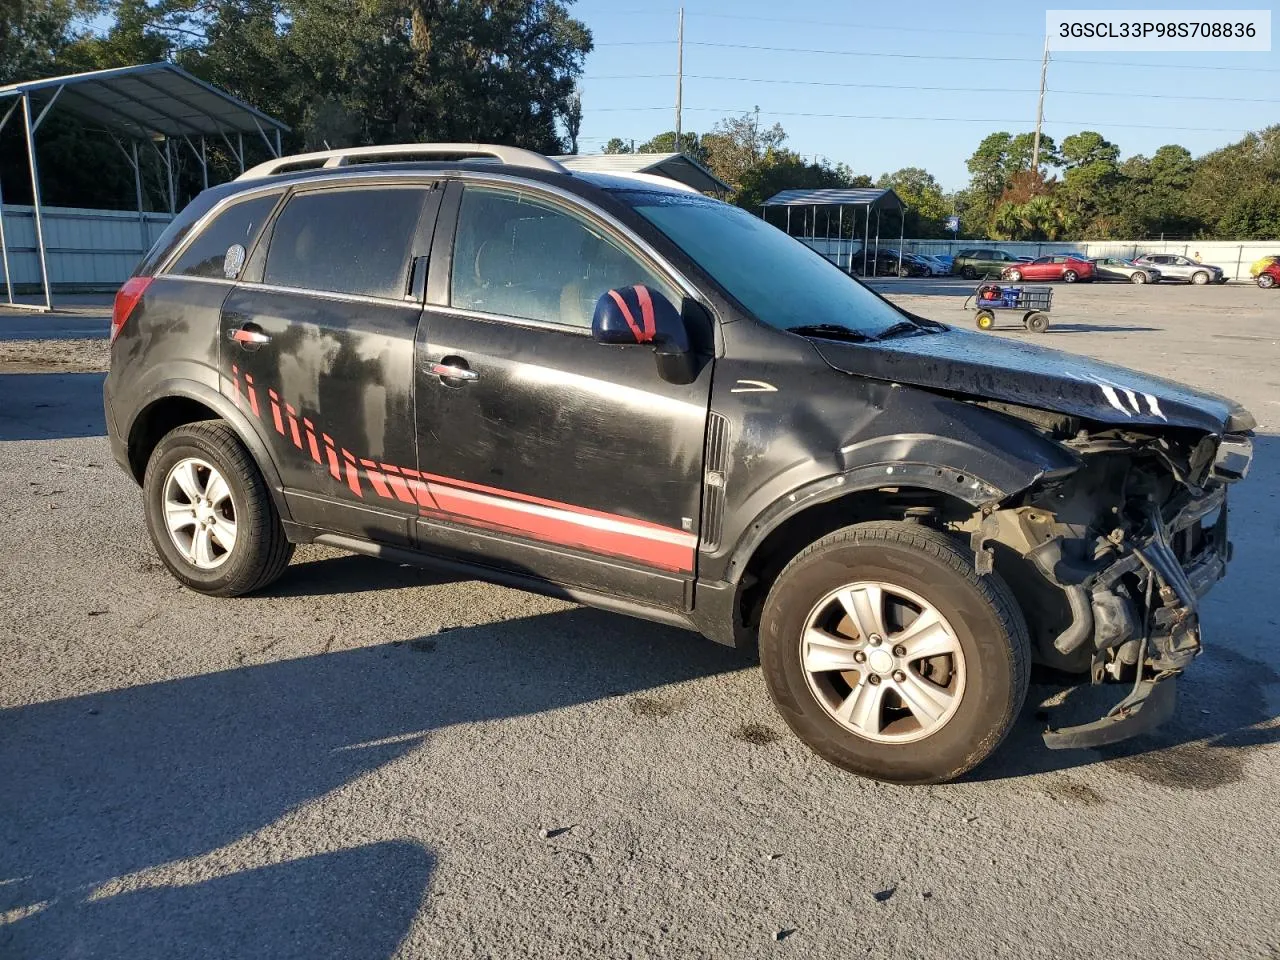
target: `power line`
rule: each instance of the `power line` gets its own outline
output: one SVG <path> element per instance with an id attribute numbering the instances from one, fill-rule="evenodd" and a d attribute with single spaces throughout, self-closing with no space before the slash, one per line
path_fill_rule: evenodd
<path id="1" fill-rule="evenodd" d="M 715 81 L 848 88 L 938 92 L 1005 93 L 1009 94 L 1036 93 L 1036 88 L 982 88 L 904 84 L 887 84 L 791 79 L 783 79 L 686 74 L 684 78 Z M 1097 91 L 1057 89 L 1050 87 L 1049 92 L 1063 95 L 1119 97 L 1125 99 L 1184 100 L 1253 103 L 1278 103 L 1276 98 L 1218 97 L 1193 95 L 1152 94 L 1124 92 L 1119 94 L 1114 90 Z M 669 79 L 675 74 L 629 74 L 625 75 L 589 75 L 582 78 L 589 80 Z"/>
<path id="2" fill-rule="evenodd" d="M 996 118 L 929 116 L 873 115 L 795 111 L 777 111 L 761 110 L 764 116 L 887 121 L 984 123 L 989 124 L 1026 124 L 1027 118 Z M 1060 119 L 1045 119 L 1045 124 L 1070 125 L 1085 129 L 1100 127 L 1177 131 L 1241 133 L 1244 128 L 1237 127 L 1225 128 L 1178 126 L 1090 120 Z M 731 115 L 750 113 L 750 109 L 717 107 L 686 107 L 684 112 L 709 112 Z M 637 106 L 629 107 L 596 108 L 594 112 L 642 112 L 668 110 L 669 106 Z"/>
<path id="3" fill-rule="evenodd" d="M 872 25 L 861 22 L 759 16 L 735 14 L 709 13 L 687 11 L 687 16 L 744 21 L 786 23 L 790 24 L 846 27 L 862 31 L 925 33 L 952 35 L 971 35 L 988 37 L 1033 38 L 1040 40 L 1041 36 L 1037 34 L 917 27 L 899 27 Z"/>

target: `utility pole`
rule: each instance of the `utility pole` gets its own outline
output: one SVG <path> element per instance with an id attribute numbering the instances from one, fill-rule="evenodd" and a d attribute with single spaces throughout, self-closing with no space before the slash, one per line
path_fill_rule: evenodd
<path id="1" fill-rule="evenodd" d="M 1048 37 L 1046 33 L 1042 63 L 1034 140 L 1033 146 L 1032 171 L 1038 172 L 1043 111 L 1049 53 Z"/>
<path id="2" fill-rule="evenodd" d="M 684 22 L 684 9 L 680 6 L 678 19 L 677 56 L 677 75 L 675 107 L 675 150 L 679 153 L 683 153 L 681 137 L 682 106 L 682 85 Z"/>

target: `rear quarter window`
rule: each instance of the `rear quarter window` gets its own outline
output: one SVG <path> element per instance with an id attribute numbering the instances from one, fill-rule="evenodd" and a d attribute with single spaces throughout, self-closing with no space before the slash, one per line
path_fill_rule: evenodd
<path id="1" fill-rule="evenodd" d="M 281 195 L 277 192 L 258 196 L 234 203 L 223 210 L 190 241 L 167 272 L 171 275 L 227 279 L 235 279 L 244 260 L 243 252 L 238 263 L 228 262 L 227 255 L 229 249 L 237 245 L 248 251 Z"/>

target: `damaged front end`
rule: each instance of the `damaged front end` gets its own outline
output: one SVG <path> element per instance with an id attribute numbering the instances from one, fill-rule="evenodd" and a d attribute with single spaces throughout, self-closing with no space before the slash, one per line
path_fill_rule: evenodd
<path id="1" fill-rule="evenodd" d="M 1010 582 L 1024 609 L 1039 661 L 1058 670 L 1088 674 L 1092 683 L 1128 684 L 1130 690 L 1106 715 L 1088 724 L 1045 731 L 1046 746 L 1056 749 L 1100 746 L 1131 737 L 1157 726 L 1171 714 L 1175 702 L 1174 680 L 1203 649 L 1197 602 L 1224 574 L 1232 551 L 1227 532 L 1227 488 L 1247 474 L 1252 456 L 1251 422 L 1239 421 L 1243 429 L 1216 435 L 1171 429 L 1161 431 L 1085 425 L 1074 419 L 1005 408 L 1004 412 L 1030 420 L 1035 413 L 1040 427 L 1080 455 L 1081 467 L 1068 476 L 1053 480 L 975 518 L 969 529 L 980 568 L 995 568 Z"/>

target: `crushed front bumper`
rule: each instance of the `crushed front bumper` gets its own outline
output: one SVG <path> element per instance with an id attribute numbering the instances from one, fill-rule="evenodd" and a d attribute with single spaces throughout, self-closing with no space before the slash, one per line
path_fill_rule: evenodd
<path id="1" fill-rule="evenodd" d="M 1175 679 L 1203 649 L 1197 602 L 1224 574 L 1232 551 L 1227 535 L 1226 488 L 1221 488 L 1187 506 L 1170 520 L 1151 515 L 1152 533 L 1144 541 L 1128 544 L 1123 556 L 1097 575 L 1089 586 L 1095 618 L 1092 680 L 1097 685 L 1109 678 L 1119 680 L 1125 671 L 1133 673 L 1132 688 L 1106 715 L 1089 723 L 1044 731 L 1044 743 L 1051 749 L 1087 748 L 1111 744 L 1152 730 L 1171 716 L 1176 700 Z M 1146 594 L 1135 626 L 1132 607 L 1114 588 L 1125 579 L 1142 583 Z"/>

